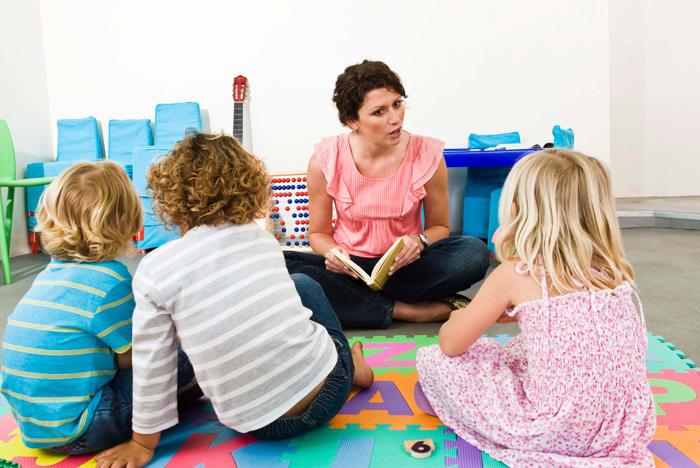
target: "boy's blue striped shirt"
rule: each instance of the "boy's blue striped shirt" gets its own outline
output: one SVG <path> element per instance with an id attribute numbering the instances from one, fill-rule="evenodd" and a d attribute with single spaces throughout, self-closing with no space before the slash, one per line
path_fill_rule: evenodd
<path id="1" fill-rule="evenodd" d="M 1 390 L 11 407 L 20 429 L 23 440 L 29 448 L 42 448 L 62 445 L 79 437 L 88 428 L 101 396 L 102 388 L 110 382 L 117 371 L 114 353 L 127 352 L 131 346 L 131 320 L 134 304 L 131 288 L 131 276 L 124 265 L 116 261 L 93 263 L 74 263 L 53 260 L 38 276 L 32 286 L 9 317 L 3 341 Z"/>

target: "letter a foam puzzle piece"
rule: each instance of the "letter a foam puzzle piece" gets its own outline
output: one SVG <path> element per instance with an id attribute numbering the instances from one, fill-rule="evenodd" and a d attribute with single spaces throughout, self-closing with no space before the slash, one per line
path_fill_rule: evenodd
<path id="1" fill-rule="evenodd" d="M 375 375 L 375 381 L 371 387 L 353 391 L 345 405 L 331 421 L 331 428 L 342 428 L 349 424 L 358 424 L 360 429 L 374 429 L 378 425 L 387 424 L 392 429 L 405 429 L 407 424 L 419 425 L 423 429 L 434 429 L 440 424 L 440 420 L 435 416 L 428 414 L 420 408 L 416 401 L 414 388 L 417 381 L 417 376 L 416 372 L 407 375 L 390 372 L 385 375 Z"/>

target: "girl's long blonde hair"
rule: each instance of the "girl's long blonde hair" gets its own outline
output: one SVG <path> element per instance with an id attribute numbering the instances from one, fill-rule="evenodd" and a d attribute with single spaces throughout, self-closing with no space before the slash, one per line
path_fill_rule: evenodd
<path id="1" fill-rule="evenodd" d="M 500 235 L 494 241 L 497 258 L 502 262 L 517 259 L 526 263 L 532 273 L 543 267 L 549 276 L 552 288 L 562 294 L 580 290 L 582 286 L 597 290 L 614 288 L 626 281 L 632 282 L 634 277 L 632 268 L 624 255 L 608 172 L 598 160 L 578 152 L 555 148 L 532 153 L 517 162 L 509 174 L 503 188 L 499 206 Z M 534 274 L 535 281 L 540 275 Z"/>

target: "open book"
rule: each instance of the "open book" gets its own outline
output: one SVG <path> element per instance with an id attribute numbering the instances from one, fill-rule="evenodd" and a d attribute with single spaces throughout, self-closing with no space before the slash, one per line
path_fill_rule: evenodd
<path id="1" fill-rule="evenodd" d="M 387 282 L 389 270 L 394 261 L 396 255 L 400 252 L 403 247 L 404 243 L 402 238 L 398 238 L 379 260 L 376 264 L 371 273 L 367 274 L 364 270 L 347 256 L 342 254 L 335 248 L 330 251 L 372 289 L 379 292 Z"/>

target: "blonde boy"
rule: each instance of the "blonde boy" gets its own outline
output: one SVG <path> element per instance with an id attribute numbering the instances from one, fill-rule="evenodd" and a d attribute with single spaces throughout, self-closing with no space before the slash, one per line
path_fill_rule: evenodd
<path id="1" fill-rule="evenodd" d="M 131 321 L 134 305 L 130 275 L 126 267 L 114 259 L 130 247 L 129 240 L 142 226 L 142 212 L 138 195 L 124 171 L 116 163 L 105 161 L 96 163 L 83 162 L 72 165 L 50 184 L 42 197 L 38 214 L 38 223 L 43 249 L 53 257 L 46 269 L 40 274 L 8 319 L 2 349 L 2 390 L 18 423 L 24 443 L 31 448 L 50 448 L 63 454 L 81 454 L 95 452 L 118 443 L 130 435 L 132 378 L 131 373 Z M 193 374 L 189 368 L 189 375 L 182 374 L 186 382 L 192 380 Z"/>

